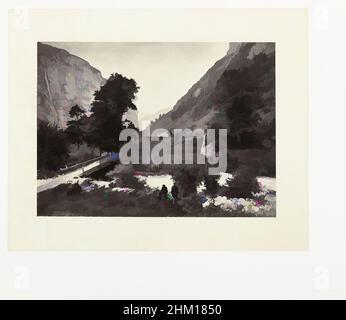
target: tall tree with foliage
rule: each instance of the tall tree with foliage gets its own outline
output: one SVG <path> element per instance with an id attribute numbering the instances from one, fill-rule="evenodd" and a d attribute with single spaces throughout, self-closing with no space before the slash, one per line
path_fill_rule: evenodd
<path id="1" fill-rule="evenodd" d="M 82 128 L 82 120 L 85 115 L 85 111 L 77 105 L 75 105 L 70 109 L 69 114 L 72 120 L 68 121 L 67 124 L 66 134 L 69 141 L 72 143 L 77 145 L 78 150 L 85 139 L 85 134 Z"/>
<path id="2" fill-rule="evenodd" d="M 130 124 L 126 121 L 122 121 L 124 115 L 129 109 L 138 110 L 133 102 L 137 93 L 139 88 L 135 80 L 126 78 L 120 74 L 112 74 L 105 84 L 99 90 L 95 92 L 95 98 L 92 105 L 91 128 L 86 141 L 91 145 L 98 147 L 103 151 L 118 151 L 120 147 L 119 136 L 122 130 Z"/>

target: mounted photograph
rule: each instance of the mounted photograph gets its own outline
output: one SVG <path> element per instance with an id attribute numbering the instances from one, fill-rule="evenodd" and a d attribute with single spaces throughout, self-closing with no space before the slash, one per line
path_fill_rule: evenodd
<path id="1" fill-rule="evenodd" d="M 37 215 L 63 217 L 218 217 L 222 218 L 241 217 L 276 217 L 276 94 L 275 43 L 234 42 L 37 42 Z"/>

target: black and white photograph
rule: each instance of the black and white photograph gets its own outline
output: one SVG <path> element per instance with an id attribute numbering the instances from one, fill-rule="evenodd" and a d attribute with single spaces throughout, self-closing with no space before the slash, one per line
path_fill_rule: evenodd
<path id="1" fill-rule="evenodd" d="M 81 1 L 5 0 L 0 5 L 1 46 L 0 71 L 1 110 L 0 123 L 1 155 L 0 205 L 0 300 L 112 300 L 110 315 L 116 319 L 231 319 L 239 311 L 257 317 L 266 307 L 264 300 L 344 300 L 346 296 L 346 217 L 344 207 L 346 151 L 343 147 L 346 93 L 344 76 L 346 72 L 344 31 L 346 18 L 345 1 L 280 0 L 205 1 L 116 0 Z M 258 300 L 263 309 L 253 308 L 248 300 Z M 62 309 L 55 312 L 58 317 L 67 312 Z M 85 310 L 92 316 L 92 305 Z"/>
<path id="2" fill-rule="evenodd" d="M 39 43 L 37 50 L 37 215 L 42 216 L 110 216 L 146 217 L 276 217 L 275 88 L 275 43 L 95 43 L 91 42 Z"/>

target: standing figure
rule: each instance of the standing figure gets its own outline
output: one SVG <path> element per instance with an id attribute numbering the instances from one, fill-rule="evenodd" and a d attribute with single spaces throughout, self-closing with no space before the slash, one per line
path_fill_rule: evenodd
<path id="1" fill-rule="evenodd" d="M 175 201 L 179 200 L 178 199 L 179 188 L 178 188 L 176 184 L 175 184 L 172 186 L 171 193 Z"/>
<path id="2" fill-rule="evenodd" d="M 159 200 L 167 200 L 168 189 L 166 189 L 168 188 L 164 185 L 163 184 L 159 194 Z"/>

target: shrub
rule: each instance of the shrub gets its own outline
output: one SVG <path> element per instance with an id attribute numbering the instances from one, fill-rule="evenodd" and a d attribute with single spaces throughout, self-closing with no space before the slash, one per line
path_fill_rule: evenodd
<path id="1" fill-rule="evenodd" d="M 132 165 L 131 164 L 127 165 L 119 164 L 113 170 L 108 172 L 106 176 L 112 179 L 116 179 L 115 184 L 116 186 L 121 187 L 134 188 L 132 189 L 140 190 L 144 188 L 144 183 L 138 180 L 139 179 L 134 176 L 134 169 Z"/>
<path id="2" fill-rule="evenodd" d="M 203 178 L 203 174 L 204 166 L 192 165 L 177 165 L 172 168 L 170 172 L 179 189 L 179 193 L 184 197 L 189 197 L 191 194 L 195 194 L 197 187 Z"/>
<path id="3" fill-rule="evenodd" d="M 229 188 L 230 196 L 233 198 L 252 198 L 253 194 L 259 191 L 259 186 L 257 180 L 256 170 L 251 167 L 243 166 L 236 170 L 233 179 L 227 181 Z"/>

